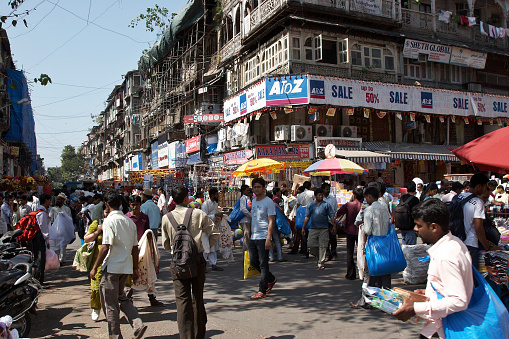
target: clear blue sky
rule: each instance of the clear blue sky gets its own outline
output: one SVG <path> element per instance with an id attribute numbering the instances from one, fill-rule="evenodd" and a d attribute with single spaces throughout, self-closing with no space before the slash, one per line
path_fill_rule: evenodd
<path id="1" fill-rule="evenodd" d="M 163 0 L 159 1 L 129 0 L 26 0 L 20 9 L 24 10 L 37 8 L 26 17 L 28 28 L 20 21 L 16 27 L 12 27 L 9 19 L 3 26 L 7 31 L 16 68 L 24 70 L 28 80 L 32 81 L 42 73 L 48 74 L 54 82 L 45 87 L 38 84 L 31 84 L 31 97 L 35 120 L 38 152 L 44 159 L 46 168 L 61 165 L 60 155 L 63 147 L 68 144 L 77 147 L 85 140 L 88 130 L 93 124 L 91 114 L 97 115 L 104 109 L 106 100 L 116 84 L 122 84 L 122 75 L 135 68 L 143 50 L 156 41 L 158 32 L 146 32 L 144 22 L 133 29 L 128 26 L 132 20 L 155 4 L 168 9 L 170 13 L 179 11 L 186 4 L 187 0 Z M 5 15 L 11 12 L 7 0 L 0 0 L 0 14 Z"/>

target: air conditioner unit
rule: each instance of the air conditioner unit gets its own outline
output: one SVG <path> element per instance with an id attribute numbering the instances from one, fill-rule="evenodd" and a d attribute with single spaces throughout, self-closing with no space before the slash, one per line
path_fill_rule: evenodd
<path id="1" fill-rule="evenodd" d="M 282 141 L 289 140 L 290 134 L 290 129 L 289 125 L 279 125 L 274 127 L 274 140 L 277 141 Z"/>
<path id="2" fill-rule="evenodd" d="M 291 141 L 311 141 L 313 136 L 312 133 L 312 126 L 298 125 L 292 125 L 291 128 Z"/>
<path id="3" fill-rule="evenodd" d="M 468 90 L 470 91 L 481 92 L 482 90 L 482 85 L 478 83 L 469 83 L 468 86 Z"/>
<path id="4" fill-rule="evenodd" d="M 314 136 L 319 137 L 332 137 L 333 135 L 333 126 L 331 125 L 324 125 L 318 124 L 313 126 L 314 128 Z"/>
<path id="5" fill-rule="evenodd" d="M 342 137 L 357 138 L 357 127 L 355 126 L 339 126 L 339 136 Z"/>

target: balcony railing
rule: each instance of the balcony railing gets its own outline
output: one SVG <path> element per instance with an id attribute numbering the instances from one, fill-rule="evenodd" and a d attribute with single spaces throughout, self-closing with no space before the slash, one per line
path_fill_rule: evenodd
<path id="1" fill-rule="evenodd" d="M 233 39 L 232 39 L 225 44 L 221 50 L 221 62 L 233 56 L 240 50 L 241 44 L 241 36 L 239 32 Z"/>

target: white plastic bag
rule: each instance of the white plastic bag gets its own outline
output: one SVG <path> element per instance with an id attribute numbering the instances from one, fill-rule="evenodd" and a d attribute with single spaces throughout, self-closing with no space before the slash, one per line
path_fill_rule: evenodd
<path id="1" fill-rule="evenodd" d="M 73 223 L 72 218 L 68 216 L 65 212 L 60 212 L 53 223 L 50 227 L 50 242 L 51 248 L 58 249 L 73 242 L 76 237 Z"/>
<path id="2" fill-rule="evenodd" d="M 57 269 L 60 267 L 60 263 L 57 255 L 54 251 L 50 249 L 46 249 L 46 253 L 45 270 Z"/>

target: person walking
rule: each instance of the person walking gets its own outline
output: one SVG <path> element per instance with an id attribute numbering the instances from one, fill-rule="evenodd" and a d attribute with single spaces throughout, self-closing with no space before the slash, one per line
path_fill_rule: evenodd
<path id="1" fill-rule="evenodd" d="M 259 285 L 259 291 L 250 298 L 253 299 L 260 299 L 265 298 L 267 293 L 271 291 L 277 281 L 274 275 L 269 271 L 269 250 L 271 246 L 272 233 L 276 226 L 275 223 L 276 216 L 275 205 L 271 199 L 267 197 L 265 191 L 266 183 L 263 178 L 255 178 L 252 182 L 253 191 L 257 198 L 252 201 L 252 207 L 251 238 L 249 246 L 249 254 L 250 264 L 261 273 Z"/>
<path id="2" fill-rule="evenodd" d="M 91 218 L 92 222 L 94 221 L 98 221 L 98 222 L 103 218 L 104 204 L 102 195 L 98 194 L 95 194 L 93 200 L 94 207 L 92 209 L 91 214 Z"/>
<path id="3" fill-rule="evenodd" d="M 68 215 L 72 220 L 72 216 L 70 208 L 64 204 L 66 203 L 67 197 L 64 193 L 59 193 L 55 202 L 55 206 L 50 209 L 49 215 L 51 224 L 53 224 L 57 217 L 59 213 L 64 213 Z M 60 243 L 55 251 L 59 258 L 60 263 L 63 264 L 65 263 L 65 256 L 67 247 L 67 243 Z"/>
<path id="4" fill-rule="evenodd" d="M 0 237 L 8 231 L 8 226 L 6 222 L 6 218 L 5 218 L 2 210 L 0 208 Z M 0 193 L 0 203 L 3 203 L 4 197 L 2 193 Z"/>
<path id="5" fill-rule="evenodd" d="M 48 211 L 51 203 L 51 196 L 47 194 L 42 194 L 39 199 L 40 203 L 39 208 L 35 211 L 39 211 L 36 215 L 36 221 L 39 226 L 39 229 L 33 239 L 31 240 L 28 248 L 34 253 L 34 262 L 36 263 L 36 267 L 34 271 L 34 276 L 44 288 L 44 274 L 46 259 L 46 249 L 50 249 L 49 240 L 49 234 L 50 220 Z"/>
<path id="6" fill-rule="evenodd" d="M 176 226 L 184 223 L 186 215 L 191 210 L 187 229 L 193 238 L 197 248 L 198 254 L 195 258 L 197 267 L 197 272 L 195 277 L 187 279 L 181 279 L 174 274 L 172 275 L 177 311 L 177 321 L 180 339 L 200 339 L 205 338 L 207 318 L 203 295 L 205 279 L 206 262 L 202 254 L 204 250 L 202 242 L 202 234 L 208 235 L 209 245 L 215 245 L 219 239 L 219 229 L 206 214 L 201 209 L 188 209 L 188 197 L 189 193 L 187 187 L 183 186 L 175 186 L 172 191 L 172 197 L 176 205 L 175 209 L 162 217 L 162 243 L 165 250 L 172 250 L 174 245 L 174 240 L 176 233 Z M 173 226 L 169 218 L 170 213 L 173 217 L 178 225 Z"/>
<path id="7" fill-rule="evenodd" d="M 209 199 L 204 202 L 201 207 L 201 210 L 206 213 L 209 218 L 217 225 L 219 224 L 222 218 L 223 214 L 218 211 L 219 192 L 217 188 L 213 187 L 209 189 Z M 223 271 L 223 268 L 217 266 L 217 252 L 219 249 L 219 245 L 217 242 L 213 245 L 210 245 L 210 238 L 209 241 L 209 254 L 205 249 L 204 256 L 205 260 L 210 264 L 213 271 Z"/>
<path id="8" fill-rule="evenodd" d="M 20 219 L 24 217 L 25 215 L 30 213 L 31 211 L 32 213 L 32 209 L 29 203 L 28 204 L 28 199 L 26 195 L 21 195 L 19 199 L 19 214 Z"/>
<path id="9" fill-rule="evenodd" d="M 140 210 L 141 204 L 141 197 L 138 195 L 132 195 L 129 200 L 131 211 L 126 214 L 135 224 L 137 229 L 137 241 L 139 242 L 141 238 L 142 238 L 146 231 L 150 229 L 149 219 L 147 215 Z M 148 283 L 146 289 L 149 299 L 151 306 L 160 307 L 164 307 L 164 303 L 157 300 L 156 297 L 157 292 L 155 286 L 155 282 L 153 283 Z M 127 296 L 131 296 L 133 292 L 132 287 Z"/>
<path id="10" fill-rule="evenodd" d="M 168 212 L 167 207 L 167 202 L 166 197 L 164 191 L 162 187 L 159 187 L 158 190 L 159 197 L 158 200 L 157 205 L 160 210 L 162 215 L 164 215 Z"/>
<path id="11" fill-rule="evenodd" d="M 103 233 L 102 246 L 99 252 L 98 257 L 90 273 L 90 278 L 95 279 L 98 267 L 102 265 L 102 275 L 100 283 L 100 295 L 103 308 L 108 324 L 109 338 L 122 338 L 120 327 L 120 309 L 126 315 L 134 330 L 134 338 L 141 338 L 148 327 L 143 323 L 136 309 L 123 290 L 130 274 L 133 281 L 137 281 L 138 252 L 137 231 L 135 223 L 121 212 L 121 199 L 119 193 L 113 189 L 105 193 L 105 203 L 110 212 L 103 224 Z"/>
<path id="12" fill-rule="evenodd" d="M 338 260 L 337 251 L 337 236 L 334 230 L 334 221 L 331 223 L 329 223 L 329 241 L 327 249 L 326 257 L 325 261 L 330 261 L 328 260 L 336 261 Z M 330 193 L 331 187 L 329 183 L 323 183 L 321 187 L 323 191 L 323 201 L 327 203 L 331 206 L 333 211 L 335 215 L 339 207 L 336 197 Z"/>
<path id="13" fill-rule="evenodd" d="M 159 207 L 152 201 L 153 195 L 152 190 L 148 189 L 144 189 L 142 197 L 142 204 L 140 208 L 141 212 L 147 215 L 149 219 L 150 227 L 157 241 L 158 233 L 159 228 L 161 224 L 161 213 Z"/>
<path id="14" fill-rule="evenodd" d="M 304 191 L 297 196 L 296 210 L 298 210 L 300 206 L 306 207 L 312 202 L 313 202 L 315 198 L 314 193 L 311 189 L 311 185 L 310 181 L 303 182 Z M 304 226 L 299 233 L 303 234 L 300 240 L 301 244 L 301 248 L 300 253 L 304 255 L 306 259 L 309 258 L 308 246 L 307 242 L 308 240 L 309 230 L 304 230 Z"/>
<path id="15" fill-rule="evenodd" d="M 364 199 L 363 188 L 355 188 L 353 191 L 354 200 L 347 203 L 338 210 L 336 214 L 336 218 L 339 219 L 345 214 L 345 220 L 343 224 L 347 239 L 347 271 L 345 278 L 349 280 L 356 280 L 356 268 L 354 260 L 354 250 L 357 242 L 359 227 L 355 225 L 355 220 L 361 208 Z M 335 234 L 337 234 L 338 228 L 335 224 Z"/>
<path id="16" fill-rule="evenodd" d="M 243 250 L 246 251 L 249 249 L 249 244 L 251 233 L 251 224 L 252 214 L 251 216 L 252 197 L 253 193 L 251 188 L 247 185 L 242 185 L 240 189 L 242 195 L 240 199 L 240 209 L 244 216 L 239 222 L 243 232 Z"/>
<path id="17" fill-rule="evenodd" d="M 417 239 L 416 233 L 414 230 L 414 221 L 412 215 L 413 210 L 420 202 L 416 195 L 416 185 L 414 181 L 409 181 L 405 186 L 407 190 L 407 194 L 401 196 L 399 203 L 394 209 L 393 223 L 401 232 L 403 245 L 416 245 Z"/>
<path id="18" fill-rule="evenodd" d="M 308 244 L 310 252 L 317 258 L 318 269 L 322 270 L 325 269 L 324 262 L 325 262 L 326 252 L 329 241 L 329 222 L 334 223 L 335 212 L 330 204 L 323 200 L 324 193 L 323 189 L 319 188 L 314 191 L 315 200 L 307 206 L 306 213 L 302 230 L 303 236 L 305 235 L 305 228 L 310 220 L 311 224 L 308 237 Z"/>
<path id="19" fill-rule="evenodd" d="M 5 221 L 6 225 L 10 226 L 12 223 L 12 204 L 14 200 L 14 196 L 8 194 L 4 197 L 3 202 L 1 206 L 1 211 Z"/>

